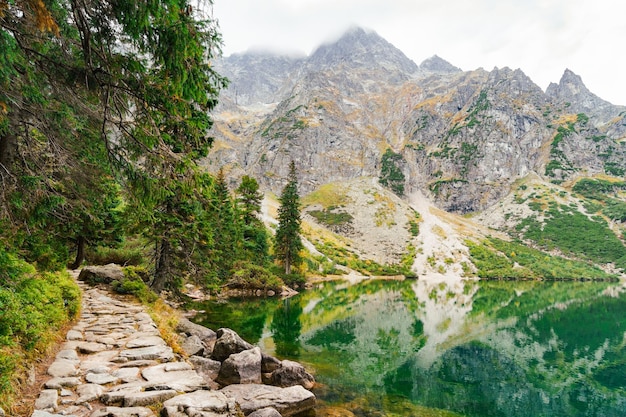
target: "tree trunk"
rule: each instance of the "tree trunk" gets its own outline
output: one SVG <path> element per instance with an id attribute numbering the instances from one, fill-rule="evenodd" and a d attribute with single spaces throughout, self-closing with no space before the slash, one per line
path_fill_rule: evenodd
<path id="1" fill-rule="evenodd" d="M 172 270 L 171 263 L 172 262 L 171 245 L 165 236 L 159 243 L 155 265 L 155 272 L 153 281 L 151 287 L 154 291 L 158 293 L 168 288 Z"/>
<path id="2" fill-rule="evenodd" d="M 76 245 L 77 243 L 76 257 L 74 263 L 68 268 L 72 269 L 76 269 L 79 268 L 82 263 L 83 262 L 85 257 L 84 254 L 85 245 L 86 241 L 85 237 L 81 235 L 77 239 Z"/>
<path id="3" fill-rule="evenodd" d="M 285 274 L 288 275 L 291 273 L 291 264 L 290 253 L 288 252 L 286 257 L 285 258 Z"/>
<path id="4" fill-rule="evenodd" d="M 12 168 L 13 162 L 17 154 L 18 143 L 16 134 L 10 133 L 4 135 L 0 135 L 0 165 L 2 165 L 1 169 L 5 169 L 10 172 Z"/>

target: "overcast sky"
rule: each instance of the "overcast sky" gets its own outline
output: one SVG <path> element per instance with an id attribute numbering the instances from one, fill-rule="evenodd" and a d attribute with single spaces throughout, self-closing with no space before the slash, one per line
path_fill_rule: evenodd
<path id="1" fill-rule="evenodd" d="M 581 76 L 585 84 L 592 92 L 614 104 L 626 105 L 626 1 L 622 0 L 214 0 L 213 16 L 218 20 L 224 43 L 224 55 L 265 47 L 275 51 L 310 53 L 320 44 L 336 38 L 354 25 L 373 30 L 402 51 L 417 64 L 436 54 L 464 70 L 473 70 L 481 67 L 488 70 L 498 67 L 520 68 L 544 90 L 550 82 L 558 82 L 566 67 Z"/>

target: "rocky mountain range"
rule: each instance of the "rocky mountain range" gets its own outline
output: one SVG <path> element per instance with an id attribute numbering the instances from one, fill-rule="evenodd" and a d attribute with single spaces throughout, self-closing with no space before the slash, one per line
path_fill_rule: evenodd
<path id="1" fill-rule="evenodd" d="M 294 160 L 298 169 L 301 194 L 307 194 L 327 184 L 351 183 L 360 178 L 379 178 L 383 170 L 394 172 L 395 192 L 408 203 L 418 194 L 446 212 L 456 214 L 480 213 L 497 205 L 527 178 L 554 186 L 571 186 L 578 178 L 599 176 L 623 181 L 626 170 L 626 107 L 611 104 L 590 92 L 578 75 L 567 68 L 558 84 L 552 82 L 545 92 L 519 69 L 500 68 L 463 71 L 436 55 L 418 65 L 374 32 L 355 27 L 335 42 L 323 45 L 309 56 L 283 56 L 257 52 L 232 55 L 215 63 L 219 72 L 230 79 L 230 87 L 221 94 L 220 104 L 214 114 L 214 148 L 204 164 L 211 170 L 225 169 L 234 182 L 243 174 L 254 176 L 266 190 L 279 193 L 284 185 L 290 161 Z M 483 225 L 490 225 L 482 216 Z"/>
<path id="2" fill-rule="evenodd" d="M 623 176 L 626 165 L 626 107 L 613 105 L 599 98 L 587 89 L 579 76 L 566 69 L 559 84 L 551 84 L 545 92 L 520 70 L 502 69 L 462 71 L 436 55 L 418 65 L 374 32 L 354 28 L 334 43 L 321 46 L 308 57 L 294 57 L 255 53 L 229 56 L 216 65 L 232 82 L 221 98 L 221 104 L 215 115 L 215 149 L 207 163 L 254 175 L 263 185 L 276 192 L 280 191 L 290 159 L 297 161 L 304 193 L 329 182 L 379 175 L 382 155 L 388 148 L 401 156 L 396 162 L 405 176 L 405 192 L 420 190 L 444 209 L 459 213 L 479 211 L 493 204 L 509 192 L 512 183 L 532 171 L 552 182 L 568 181 L 581 175 L 605 174 Z"/>

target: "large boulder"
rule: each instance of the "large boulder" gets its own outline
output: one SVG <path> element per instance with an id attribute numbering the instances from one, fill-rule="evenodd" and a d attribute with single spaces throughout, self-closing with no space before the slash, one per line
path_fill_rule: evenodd
<path id="1" fill-rule="evenodd" d="M 288 387 L 297 385 L 301 385 L 307 389 L 311 389 L 315 384 L 315 378 L 309 373 L 308 373 L 302 365 L 296 362 L 287 360 L 283 360 L 279 368 L 272 373 L 271 381 L 272 385 L 283 387 Z"/>
<path id="2" fill-rule="evenodd" d="M 211 357 L 213 359 L 222 362 L 227 359 L 230 355 L 247 350 L 252 349 L 254 346 L 244 340 L 233 330 L 226 328 L 222 328 L 217 331 L 217 339 Z"/>
<path id="3" fill-rule="evenodd" d="M 262 357 L 260 348 L 257 347 L 230 355 L 222 364 L 216 381 L 221 385 L 240 384 L 259 384 L 262 382 L 261 371 L 261 361 Z"/>
<path id="4" fill-rule="evenodd" d="M 194 335 L 199 337 L 204 342 L 210 341 L 214 341 L 218 338 L 216 332 L 210 329 L 198 324 L 194 323 L 189 320 L 185 318 L 181 318 L 177 325 L 177 331 L 184 333 L 188 336 Z"/>
<path id="5" fill-rule="evenodd" d="M 163 404 L 162 417 L 207 416 L 235 417 L 239 416 L 235 401 L 222 393 L 217 391 L 203 391 L 202 390 L 177 396 L 164 402 Z"/>
<path id="6" fill-rule="evenodd" d="M 119 281 L 123 279 L 124 275 L 122 267 L 116 264 L 108 264 L 103 266 L 88 266 L 83 268 L 80 273 L 78 279 L 85 282 L 92 284 L 104 283 L 109 284 L 114 281 Z"/>
<path id="7" fill-rule="evenodd" d="M 239 405 L 243 413 L 246 415 L 265 408 L 271 407 L 275 409 L 284 417 L 288 417 L 305 411 L 311 409 L 315 406 L 316 399 L 314 394 L 300 386 L 296 386 L 285 388 L 280 387 L 256 384 L 238 384 L 225 387 L 219 390 L 228 397 L 233 398 Z"/>
<path id="8" fill-rule="evenodd" d="M 281 365 L 281 361 L 278 359 L 270 355 L 263 353 L 262 356 L 262 372 L 265 373 L 271 373 L 278 369 Z"/>
<path id="9" fill-rule="evenodd" d="M 192 335 L 188 337 L 185 337 L 181 344 L 181 347 L 183 351 L 187 356 L 200 355 L 206 350 L 204 345 L 200 338 L 196 335 Z"/>
<path id="10" fill-rule="evenodd" d="M 217 361 L 211 359 L 198 356 L 191 356 L 189 360 L 196 372 L 201 376 L 202 376 L 205 382 L 210 385 L 217 379 L 221 366 L 221 362 Z"/>

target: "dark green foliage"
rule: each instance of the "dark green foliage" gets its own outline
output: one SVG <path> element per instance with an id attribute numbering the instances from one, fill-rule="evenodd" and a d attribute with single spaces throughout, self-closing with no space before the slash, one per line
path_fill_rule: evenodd
<path id="1" fill-rule="evenodd" d="M 287 186 L 284 187 L 280 197 L 280 206 L 278 210 L 278 226 L 274 240 L 274 254 L 277 260 L 284 266 L 286 275 L 291 274 L 292 267 L 296 267 L 303 261 L 300 255 L 303 245 L 300 237 L 301 229 L 300 206 L 299 200 L 297 175 L 295 163 L 291 160 Z"/>
<path id="2" fill-rule="evenodd" d="M 80 292 L 74 281 L 65 272 L 47 273 L 37 273 L 33 267 L 0 247 L 0 406 L 6 406 L 5 402 L 11 396 L 16 378 L 15 372 L 23 368 L 26 360 L 31 359 L 39 352 L 55 342 L 54 333 L 77 316 L 80 306 Z"/>
<path id="3" fill-rule="evenodd" d="M 605 220 L 595 217 L 591 219 L 583 214 L 572 210 L 564 206 L 553 208 L 545 213 L 546 218 L 543 223 L 530 219 L 520 223 L 520 228 L 523 232 L 524 238 L 535 242 L 544 249 L 551 250 L 556 248 L 572 255 L 598 263 L 613 263 L 619 268 L 626 268 L 626 247 L 609 228 Z M 580 234 L 584 232 L 584 239 Z"/>
<path id="4" fill-rule="evenodd" d="M 87 251 L 85 256 L 89 265 L 106 265 L 110 263 L 113 263 L 121 265 L 136 266 L 146 264 L 148 256 L 146 249 L 144 248 L 131 245 L 129 241 L 125 241 L 120 247 L 109 247 L 101 246 Z"/>
<path id="5" fill-rule="evenodd" d="M 619 190 L 626 190 L 626 182 L 615 182 L 599 179 L 583 178 L 576 183 L 572 189 L 573 191 L 578 193 L 587 198 L 598 200 L 604 200 L 608 194 L 614 194 Z"/>
<path id="6" fill-rule="evenodd" d="M 494 238 L 479 243 L 467 242 L 473 262 L 477 268 L 479 277 L 493 279 L 554 279 L 558 280 L 565 279 L 569 280 L 590 279 L 616 279 L 614 275 L 608 274 L 598 268 L 583 262 L 570 260 L 560 257 L 548 255 L 540 250 L 534 249 L 520 243 L 509 242 Z"/>
<path id="7" fill-rule="evenodd" d="M 379 182 L 384 186 L 389 188 L 396 194 L 400 196 L 404 195 L 404 187 L 405 177 L 400 167 L 403 161 L 402 154 L 394 153 L 389 147 L 383 155 L 381 159 L 381 169 L 379 178 Z"/>
<path id="8" fill-rule="evenodd" d="M 419 224 L 415 221 L 409 221 L 410 230 L 409 230 L 412 236 L 415 237 L 419 235 Z"/>
<path id="9" fill-rule="evenodd" d="M 451 179 L 444 179 L 435 181 L 429 185 L 429 188 L 433 194 L 438 195 L 441 191 L 441 187 L 449 184 L 460 183 L 467 183 L 468 181 L 463 179 L 453 178 Z"/>
<path id="10" fill-rule="evenodd" d="M 605 173 L 611 175 L 622 177 L 626 174 L 626 167 L 622 166 L 624 165 L 619 163 L 613 162 L 605 162 L 604 167 Z"/>
<path id="11" fill-rule="evenodd" d="M 555 177 L 556 175 L 556 170 L 569 171 L 573 171 L 574 169 L 570 162 L 560 148 L 560 143 L 573 133 L 576 133 L 575 123 L 569 122 L 564 126 L 558 126 L 557 131 L 552 140 L 550 154 L 550 160 L 546 166 L 545 171 L 545 175 Z M 585 114 L 579 114 L 576 123 L 582 122 L 583 126 L 586 123 Z"/>
<path id="12" fill-rule="evenodd" d="M 213 253 L 214 261 L 218 269 L 217 274 L 219 280 L 222 281 L 226 280 L 233 265 L 240 255 L 240 244 L 242 240 L 240 224 L 237 220 L 235 209 L 235 203 L 228 189 L 223 171 L 221 168 L 217 175 L 213 191 L 212 206 L 213 214 L 215 218 L 213 224 L 214 242 Z"/>
<path id="13" fill-rule="evenodd" d="M 626 202 L 621 199 L 616 198 L 619 191 L 626 189 L 626 182 L 620 181 L 613 182 L 599 179 L 593 179 L 586 178 L 579 180 L 574 186 L 572 190 L 585 197 L 596 202 L 589 202 L 584 206 L 589 213 L 596 213 L 600 212 L 611 220 L 622 222 L 626 222 Z"/>

